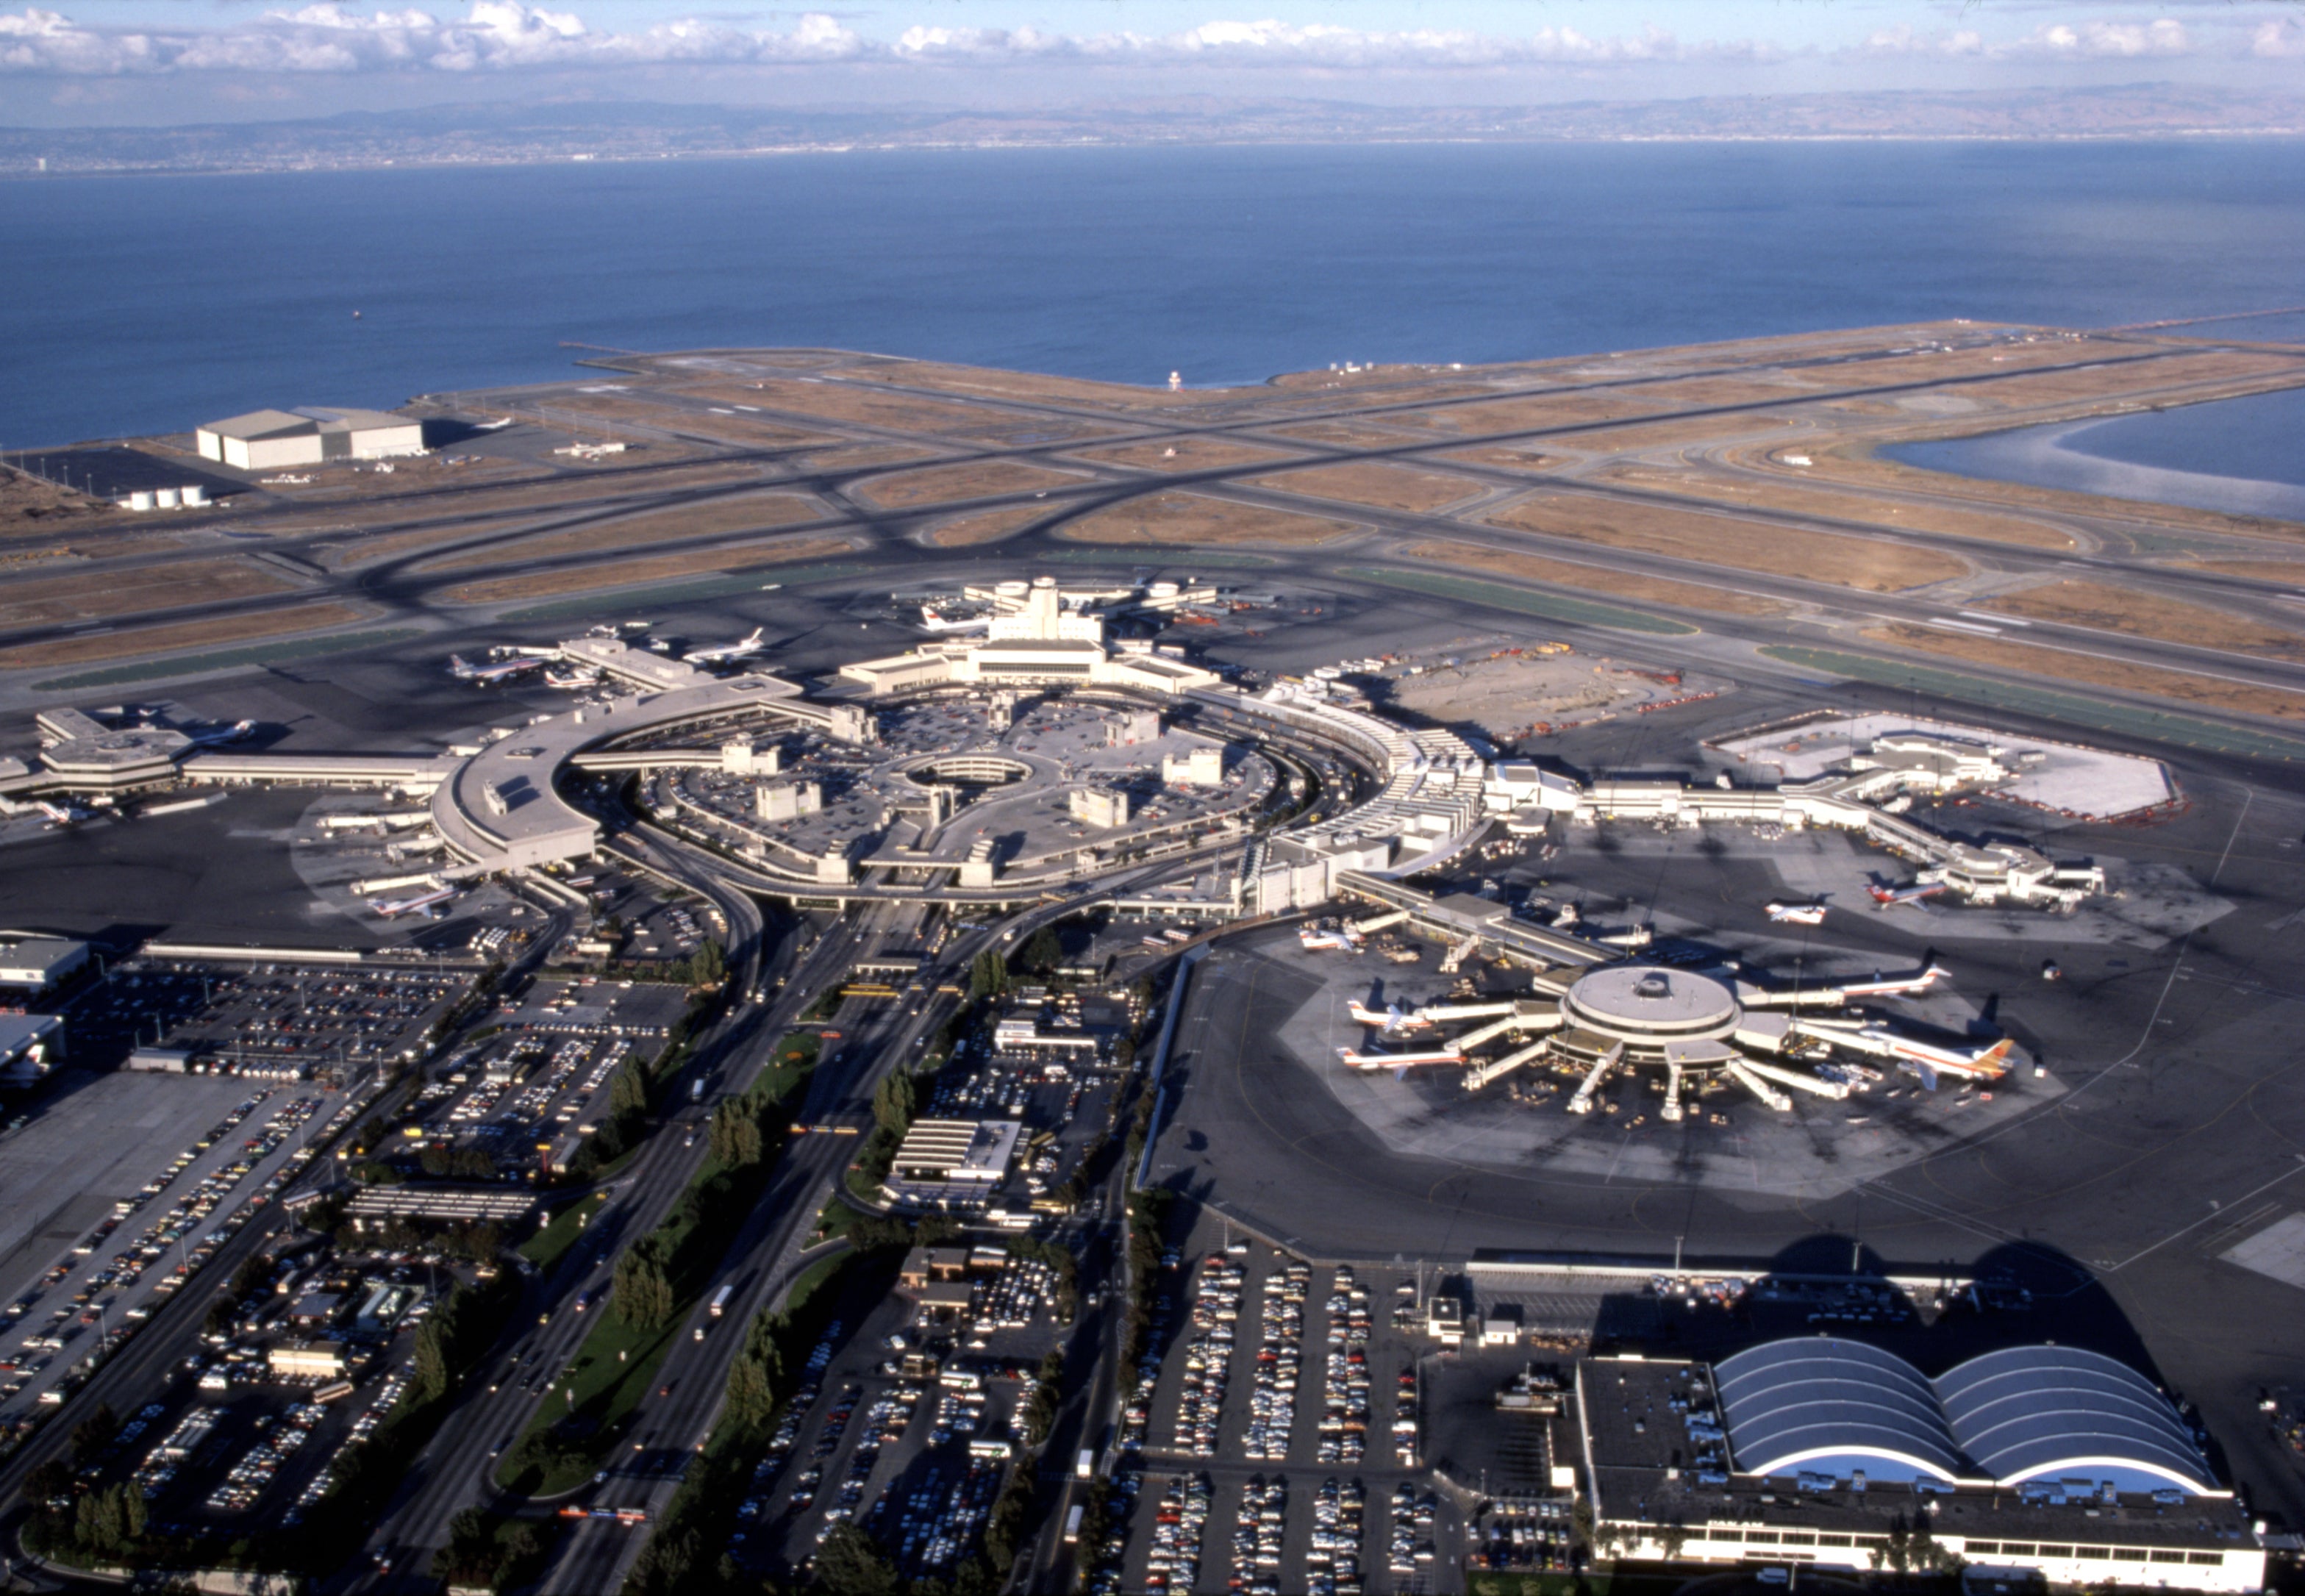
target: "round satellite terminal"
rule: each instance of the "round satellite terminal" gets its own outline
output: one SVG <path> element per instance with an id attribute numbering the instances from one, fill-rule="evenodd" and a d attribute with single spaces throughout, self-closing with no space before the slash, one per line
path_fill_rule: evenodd
<path id="1" fill-rule="evenodd" d="M 1564 1011 L 1583 1028 L 1633 1044 L 1654 1044 L 1668 1040 L 1726 1038 L 1736 1030 L 1740 1010 L 1732 988 L 1720 981 L 1685 971 L 1652 965 L 1615 965 L 1593 971 L 1574 982 L 1563 1000 Z"/>

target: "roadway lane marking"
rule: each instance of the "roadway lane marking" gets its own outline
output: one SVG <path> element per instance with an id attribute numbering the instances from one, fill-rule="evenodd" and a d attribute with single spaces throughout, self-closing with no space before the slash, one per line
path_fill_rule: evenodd
<path id="1" fill-rule="evenodd" d="M 1979 624 L 1965 621 L 1944 617 L 1927 617 L 1922 624 L 1934 627 L 1979 635 L 1996 636 L 2000 634 L 2001 627 Z"/>

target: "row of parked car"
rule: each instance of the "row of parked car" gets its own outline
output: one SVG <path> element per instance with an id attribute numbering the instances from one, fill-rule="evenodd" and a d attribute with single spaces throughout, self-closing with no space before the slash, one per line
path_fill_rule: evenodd
<path id="1" fill-rule="evenodd" d="M 1250 1421 L 1243 1441 L 1246 1457 L 1285 1462 L 1292 1441 L 1297 1390 L 1301 1371 L 1304 1310 L 1310 1286 L 1310 1266 L 1294 1261 L 1266 1278 L 1261 1310 L 1261 1342 L 1255 1367 Z"/>

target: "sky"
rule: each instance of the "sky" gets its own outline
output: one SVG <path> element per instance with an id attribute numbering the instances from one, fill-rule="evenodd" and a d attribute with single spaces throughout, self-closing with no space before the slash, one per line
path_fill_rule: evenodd
<path id="1" fill-rule="evenodd" d="M 0 123 L 25 125 L 139 123 L 286 117 L 458 102 L 583 98 L 795 106 L 939 106 L 1016 111 L 1173 97 L 1301 97 L 1396 105 L 1476 105 L 1890 89 L 2051 89 L 2150 82 L 2286 92 L 2305 87 L 2305 0 L 855 0 L 820 10 L 748 8 L 739 0 L 455 0 L 452 3 L 264 0 L 0 0 Z"/>

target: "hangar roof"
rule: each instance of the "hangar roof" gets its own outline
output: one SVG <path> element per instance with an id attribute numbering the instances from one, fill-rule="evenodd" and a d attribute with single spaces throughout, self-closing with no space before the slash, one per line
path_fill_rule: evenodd
<path id="1" fill-rule="evenodd" d="M 1843 1475 L 1861 1469 L 1870 1479 L 1987 1479 L 2004 1486 L 2062 1479 L 2114 1480 L 2122 1490 L 2219 1490 L 2199 1447 L 2169 1399 L 2143 1375 L 2103 1354 L 2051 1345 L 2005 1349 L 1969 1360 L 1932 1382 L 1895 1354 L 1853 1341 L 1820 1337 L 1769 1343 L 1727 1358 L 1714 1368 L 1717 1391 L 1735 1468 L 1744 1474 L 1782 1474 L 1810 1468 Z"/>
<path id="2" fill-rule="evenodd" d="M 1796 1472 L 1805 1464 L 1843 1463 L 1854 1456 L 1878 1459 L 1867 1476 L 1886 1479 L 1924 1474 L 1950 1481 L 1962 1474 L 1961 1454 L 1930 1383 L 1901 1358 L 1862 1344 L 1829 1337 L 1770 1342 L 1717 1363 L 1714 1373 L 1732 1456 L 1740 1473 L 1766 1474 Z"/>
<path id="3" fill-rule="evenodd" d="M 1953 1434 L 1965 1452 L 2002 1484 L 2070 1473 L 2089 1473 L 2111 1466 L 2161 1476 L 2173 1485 L 2197 1490 L 2216 1489 L 2197 1446 L 2167 1398 L 2139 1373 L 2108 1357 L 2075 1348 L 2045 1346 L 2001 1350 L 1967 1361 L 1935 1381 Z"/>

